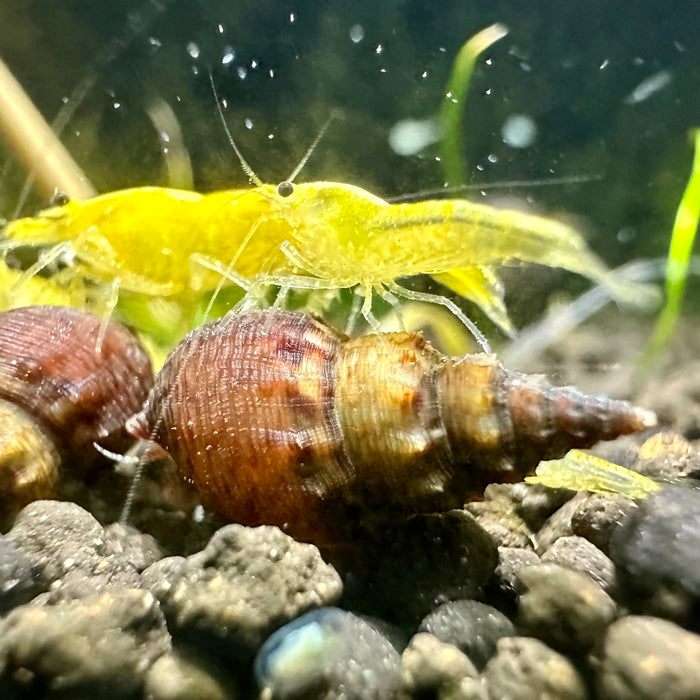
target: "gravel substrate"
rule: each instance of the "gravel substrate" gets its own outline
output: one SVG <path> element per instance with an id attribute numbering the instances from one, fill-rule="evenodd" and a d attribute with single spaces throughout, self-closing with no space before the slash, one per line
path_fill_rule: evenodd
<path id="1" fill-rule="evenodd" d="M 688 699 L 700 697 L 700 490 L 673 484 L 636 503 L 619 496 L 581 493 L 520 484 L 489 486 L 482 502 L 468 504 L 465 510 L 410 518 L 346 551 L 320 553 L 313 545 L 298 543 L 273 526 L 251 528 L 199 518 L 196 524 L 156 504 L 137 503 L 132 520 L 150 533 L 112 522 L 117 516 L 113 474 L 84 488 L 74 484 L 70 494 L 94 513 L 71 501 L 37 501 L 24 508 L 0 542 L 0 698 L 147 698 L 151 700 L 247 698 L 386 698 L 495 699 L 647 698 Z M 630 466 L 681 476 L 700 461 L 700 444 L 663 432 L 637 442 L 619 441 L 605 447 L 610 455 L 625 456 Z"/>

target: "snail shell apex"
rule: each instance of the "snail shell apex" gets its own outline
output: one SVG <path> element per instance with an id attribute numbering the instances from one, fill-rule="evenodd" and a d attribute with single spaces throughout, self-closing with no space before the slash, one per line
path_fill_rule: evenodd
<path id="1" fill-rule="evenodd" d="M 364 336 L 351 340 L 308 316 L 291 312 L 262 312 L 229 316 L 206 325 L 186 337 L 165 362 L 143 411 L 132 425 L 139 437 L 151 437 L 171 454 L 184 478 L 195 485 L 203 504 L 231 520 L 247 524 L 277 524 L 297 538 L 321 544 L 337 540 L 355 517 L 444 510 L 462 505 L 468 497 L 481 493 L 489 482 L 519 480 L 541 460 L 563 455 L 569 449 L 649 427 L 650 414 L 625 402 L 589 396 L 569 387 L 554 387 L 540 378 L 508 371 L 491 355 L 471 355 L 446 359 L 418 334 L 399 333 Z"/>

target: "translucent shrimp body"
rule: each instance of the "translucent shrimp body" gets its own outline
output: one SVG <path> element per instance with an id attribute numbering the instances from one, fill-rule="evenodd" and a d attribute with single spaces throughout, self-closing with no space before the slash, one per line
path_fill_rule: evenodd
<path id="1" fill-rule="evenodd" d="M 495 268 L 518 260 L 567 269 L 610 287 L 617 300 L 638 303 L 646 300 L 648 288 L 615 279 L 602 261 L 591 252 L 577 230 L 554 220 L 457 199 L 391 204 L 359 187 L 342 183 L 320 182 L 293 185 L 286 181 L 278 186 L 262 184 L 254 188 L 222 191 L 204 195 L 188 191 L 152 187 L 123 190 L 45 210 L 36 217 L 11 221 L 4 230 L 10 246 L 25 244 L 68 247 L 75 257 L 74 274 L 93 283 L 117 284 L 120 291 L 154 297 L 171 297 L 186 306 L 222 284 L 222 276 L 245 287 L 249 281 L 288 288 L 335 289 L 359 286 L 364 297 L 363 315 L 374 328 L 379 327 L 371 309 L 373 292 L 391 299 L 400 296 L 440 303 L 464 316 L 452 302 L 440 296 L 423 294 L 398 286 L 397 278 L 427 273 L 484 309 L 506 332 L 511 330 Z"/>

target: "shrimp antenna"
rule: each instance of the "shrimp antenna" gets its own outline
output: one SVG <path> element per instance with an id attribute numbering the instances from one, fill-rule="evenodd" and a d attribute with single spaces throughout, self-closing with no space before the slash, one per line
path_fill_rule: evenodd
<path id="1" fill-rule="evenodd" d="M 208 73 L 209 80 L 215 100 L 218 114 L 230 144 L 238 158 L 242 168 L 252 183 L 259 187 L 263 184 L 259 177 L 255 173 L 243 156 L 234 140 L 228 127 L 223 113 L 211 70 Z"/>
<path id="2" fill-rule="evenodd" d="M 298 164 L 294 169 L 286 181 L 292 183 L 307 162 L 312 153 L 315 149 L 327 130 L 329 126 L 337 116 L 334 112 L 329 117 L 323 125 L 312 143 Z"/>
<path id="3" fill-rule="evenodd" d="M 504 190 L 510 188 L 529 188 L 575 184 L 581 184 L 604 179 L 601 174 L 592 173 L 587 174 L 551 177 L 547 178 L 507 180 L 483 183 L 475 183 L 459 185 L 453 185 L 426 189 L 387 198 L 390 203 L 404 202 L 423 199 L 428 196 L 438 195 L 448 193 L 456 193 L 473 191 Z"/>

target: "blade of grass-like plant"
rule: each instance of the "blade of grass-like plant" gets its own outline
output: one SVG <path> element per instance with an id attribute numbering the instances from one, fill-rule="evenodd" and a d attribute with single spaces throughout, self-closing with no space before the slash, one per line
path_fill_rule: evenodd
<path id="1" fill-rule="evenodd" d="M 640 366 L 647 367 L 656 360 L 671 338 L 679 315 L 687 278 L 693 244 L 700 219 L 700 129 L 695 129 L 692 133 L 694 144 L 694 158 L 690 177 L 676 214 L 666 266 L 666 303 L 659 316 L 652 337 L 640 355 Z"/>
<path id="2" fill-rule="evenodd" d="M 485 50 L 508 33 L 507 28 L 503 25 L 496 23 L 477 33 L 462 46 L 455 60 L 440 111 L 440 123 L 442 132 L 441 147 L 441 161 L 443 171 L 447 185 L 463 185 L 466 181 L 466 168 L 462 145 L 462 117 L 467 93 L 476 59 Z"/>

